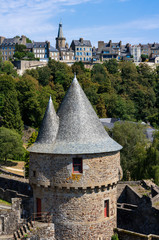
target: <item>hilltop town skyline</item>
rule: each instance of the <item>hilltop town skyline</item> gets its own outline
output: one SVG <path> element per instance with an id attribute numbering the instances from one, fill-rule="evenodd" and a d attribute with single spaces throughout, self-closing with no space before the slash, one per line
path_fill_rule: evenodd
<path id="1" fill-rule="evenodd" d="M 1 36 L 10 37 L 23 34 L 27 36 L 32 40 L 37 41 L 42 41 L 49 40 L 54 47 L 55 43 L 55 38 L 57 35 L 57 26 L 61 20 L 63 24 L 64 35 L 70 45 L 73 39 L 79 39 L 79 37 L 83 37 L 85 39 L 91 40 L 93 46 L 97 46 L 98 39 L 99 40 L 109 41 L 111 38 L 113 42 L 117 42 L 121 40 L 124 44 L 129 43 L 133 44 L 158 42 L 158 31 L 159 26 L 158 22 L 159 16 L 157 10 L 159 5 L 159 1 L 155 0 L 150 6 L 149 1 L 125 0 L 80 0 L 76 1 L 72 0 L 59 0 L 61 1 L 53 0 L 35 0 L 31 1 L 11 0 L 6 1 L 2 0 L 1 2 L 0 17 L 0 22 Z"/>

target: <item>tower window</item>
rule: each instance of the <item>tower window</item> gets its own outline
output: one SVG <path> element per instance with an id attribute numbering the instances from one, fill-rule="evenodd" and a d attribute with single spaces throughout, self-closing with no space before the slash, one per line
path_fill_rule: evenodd
<path id="1" fill-rule="evenodd" d="M 82 173 L 83 172 L 82 167 L 82 158 L 73 158 L 73 173 Z"/>
<path id="2" fill-rule="evenodd" d="M 33 177 L 36 177 L 36 171 L 34 169 L 33 173 Z"/>
<path id="3" fill-rule="evenodd" d="M 109 200 L 105 200 L 104 203 L 104 217 L 109 217 Z"/>

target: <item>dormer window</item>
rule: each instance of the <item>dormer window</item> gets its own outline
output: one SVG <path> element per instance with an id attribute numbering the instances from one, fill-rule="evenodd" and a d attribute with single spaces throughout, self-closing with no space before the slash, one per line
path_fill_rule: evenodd
<path id="1" fill-rule="evenodd" d="M 83 172 L 82 159 L 83 158 L 73 158 L 73 173 L 82 173 Z"/>

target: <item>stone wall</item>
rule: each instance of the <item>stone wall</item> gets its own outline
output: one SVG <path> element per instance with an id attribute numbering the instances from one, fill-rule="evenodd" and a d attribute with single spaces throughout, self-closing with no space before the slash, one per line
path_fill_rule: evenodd
<path id="1" fill-rule="evenodd" d="M 115 232 L 118 234 L 119 240 L 158 240 L 159 238 L 159 236 L 151 234 L 150 235 L 146 235 L 130 231 L 129 231 L 122 229 L 115 229 Z"/>
<path id="2" fill-rule="evenodd" d="M 134 191 L 130 186 L 126 186 L 118 199 L 117 218 L 118 219 L 117 224 L 118 227 L 124 229 L 144 234 L 155 234 L 159 235 L 159 224 L 158 226 L 159 220 L 159 210 L 152 206 L 153 201 L 151 197 L 145 196 L 139 196 L 139 194 Z"/>
<path id="3" fill-rule="evenodd" d="M 116 216 L 117 194 L 117 182 L 119 179 L 120 157 L 120 153 L 102 153 L 104 154 L 74 155 L 58 155 L 36 154 L 31 154 L 30 159 L 30 182 L 33 188 L 34 198 L 34 212 L 37 208 L 36 203 L 37 198 L 41 199 L 41 212 L 51 212 L 53 215 L 53 221 L 55 225 L 55 238 L 60 240 L 65 239 L 65 240 L 82 239 L 98 239 L 99 235 L 104 240 L 109 240 L 113 234 L 113 228 L 116 227 Z M 82 157 L 83 161 L 83 173 L 76 174 L 72 173 L 72 159 L 76 157 Z M 105 200 L 109 200 L 109 215 L 105 218 L 104 211 L 104 204 Z"/>
<path id="4" fill-rule="evenodd" d="M 27 180 L 15 177 L 7 176 L 4 175 L 0 176 L 0 199 L 4 200 L 11 203 L 12 200 L 10 199 L 15 198 L 21 198 L 22 200 L 22 217 L 29 217 L 33 211 L 33 206 L 32 189 Z"/>
<path id="5" fill-rule="evenodd" d="M 13 63 L 16 68 L 17 68 L 17 71 L 19 75 L 23 75 L 26 70 L 29 69 L 36 69 L 38 67 L 43 67 L 47 65 L 47 60 L 46 62 L 42 62 L 35 60 L 29 61 L 23 60 L 19 60 L 21 61 L 14 61 Z"/>
<path id="6" fill-rule="evenodd" d="M 12 205 L 11 207 L 6 209 L 1 207 L 0 210 L 0 235 L 5 235 L 12 234 L 14 230 L 15 232 L 20 225 L 22 223 L 20 222 L 21 210 L 21 199 L 15 198 L 13 199 L 12 200 Z"/>
<path id="7" fill-rule="evenodd" d="M 47 187 L 48 186 L 62 188 L 64 187 L 69 188 L 73 187 L 74 188 L 85 188 L 92 187 L 90 188 L 105 186 L 109 184 L 117 183 L 119 179 L 120 155 L 119 151 L 118 153 L 97 154 L 83 155 L 77 155 L 83 158 L 83 173 L 81 174 L 72 173 L 72 159 L 78 157 L 75 155 L 58 155 L 36 154 L 30 153 L 30 171 L 29 176 L 31 184 L 35 184 Z"/>

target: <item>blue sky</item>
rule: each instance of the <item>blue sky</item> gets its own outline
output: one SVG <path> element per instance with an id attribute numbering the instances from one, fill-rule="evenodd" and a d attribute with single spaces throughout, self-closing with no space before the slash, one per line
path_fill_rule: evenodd
<path id="1" fill-rule="evenodd" d="M 0 0 L 0 36 L 11 37 L 24 34 L 34 41 L 42 41 L 49 40 L 54 47 L 55 43 L 55 39 L 58 31 L 58 25 L 61 19 L 63 24 L 63 32 L 69 45 L 73 39 L 78 39 L 81 37 L 91 41 L 93 45 L 97 46 L 98 40 L 102 40 L 107 43 L 110 39 L 114 42 L 122 41 L 124 44 L 128 42 L 132 44 L 155 42 L 159 42 L 159 0 L 81 0 Z"/>

